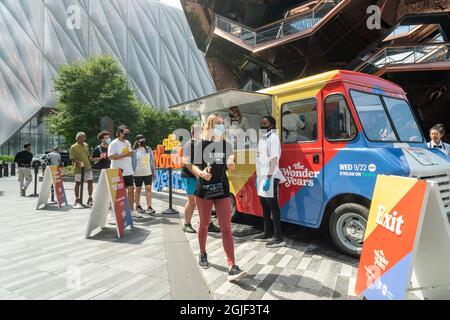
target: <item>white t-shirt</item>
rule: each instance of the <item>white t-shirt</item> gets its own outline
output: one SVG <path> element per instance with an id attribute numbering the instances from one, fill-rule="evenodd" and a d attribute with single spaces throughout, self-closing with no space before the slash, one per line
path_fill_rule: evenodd
<path id="1" fill-rule="evenodd" d="M 140 148 L 135 151 L 136 153 L 136 166 L 134 176 L 139 177 L 143 177 L 150 176 L 152 173 L 150 166 L 150 155 L 146 150 L 145 148 Z"/>
<path id="2" fill-rule="evenodd" d="M 277 163 L 271 179 L 271 187 L 268 192 L 263 190 L 262 182 L 266 177 L 269 173 L 270 169 L 270 163 L 273 158 L 278 158 L 278 163 L 281 156 L 281 147 L 278 135 L 273 129 L 269 134 L 264 136 L 260 138 L 258 145 L 258 151 L 256 161 L 257 174 L 258 186 L 258 195 L 264 197 L 273 197 L 273 189 L 274 185 L 273 180 L 275 179 L 279 179 L 280 183 L 284 183 L 285 179 Z"/>
<path id="3" fill-rule="evenodd" d="M 114 139 L 111 143 L 108 148 L 108 157 L 115 155 L 121 155 L 130 152 L 132 149 L 130 142 L 127 139 L 123 142 L 118 139 Z M 132 161 L 131 157 L 127 157 L 117 160 L 111 160 L 111 168 L 121 168 L 123 171 L 123 176 L 130 176 L 134 174 L 132 167 Z"/>

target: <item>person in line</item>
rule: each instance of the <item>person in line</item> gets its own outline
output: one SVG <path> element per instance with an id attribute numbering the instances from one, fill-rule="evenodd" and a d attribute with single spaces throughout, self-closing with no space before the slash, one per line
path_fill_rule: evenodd
<path id="1" fill-rule="evenodd" d="M 196 230 L 192 226 L 192 219 L 194 211 L 196 207 L 195 198 L 195 194 L 197 185 L 197 181 L 196 177 L 192 172 L 192 166 L 190 165 L 191 161 L 194 157 L 194 147 L 196 142 L 201 140 L 201 131 L 202 129 L 200 125 L 194 124 L 191 127 L 191 138 L 183 147 L 182 152 L 182 157 L 183 167 L 181 171 L 181 176 L 186 192 L 188 200 L 185 206 L 184 215 L 184 220 L 183 231 L 187 233 L 196 233 Z M 221 232 L 220 228 L 211 221 L 208 227 L 208 232 L 217 233 Z"/>
<path id="2" fill-rule="evenodd" d="M 435 125 L 430 129 L 429 133 L 431 141 L 427 144 L 429 148 L 436 148 L 439 150 L 448 157 L 450 156 L 450 145 L 442 141 L 442 126 L 440 125 Z"/>
<path id="3" fill-rule="evenodd" d="M 267 242 L 266 246 L 270 248 L 282 247 L 286 245 L 283 236 L 281 226 L 281 215 L 278 200 L 278 187 L 279 183 L 283 183 L 285 179 L 279 168 L 279 162 L 281 155 L 281 150 L 280 141 L 276 131 L 276 120 L 270 116 L 264 116 L 260 123 L 261 127 L 261 137 L 258 144 L 258 150 L 256 162 L 257 172 L 257 190 L 263 210 L 264 226 L 264 232 L 254 239 L 256 241 Z"/>
<path id="4" fill-rule="evenodd" d="M 209 268 L 209 264 L 207 259 L 206 244 L 208 233 L 208 226 L 211 220 L 211 210 L 214 205 L 219 223 L 221 229 L 222 241 L 228 264 L 228 280 L 233 281 L 238 280 L 246 274 L 235 264 L 234 243 L 231 225 L 231 205 L 229 183 L 226 171 L 235 169 L 233 149 L 231 144 L 225 140 L 225 131 L 224 120 L 220 115 L 214 114 L 208 117 L 202 133 L 202 140 L 195 143 L 194 160 L 191 164 L 193 173 L 197 176 L 196 203 L 199 211 L 200 223 L 198 233 L 198 237 L 200 249 L 199 264 L 200 268 Z"/>
<path id="5" fill-rule="evenodd" d="M 93 169 L 100 170 L 105 169 L 109 169 L 112 161 L 108 157 L 108 147 L 111 142 L 110 133 L 107 131 L 103 131 L 98 134 L 97 138 L 102 142 L 93 150 L 91 156 L 91 160 L 93 163 Z"/>
<path id="6" fill-rule="evenodd" d="M 26 191 L 32 181 L 31 165 L 33 156 L 31 152 L 31 143 L 24 143 L 24 149 L 16 154 L 14 159 L 14 163 L 17 163 L 18 167 L 18 178 L 20 190 L 20 194 L 22 197 L 26 197 Z"/>
<path id="7" fill-rule="evenodd" d="M 146 144 L 146 138 L 142 135 L 137 135 L 135 141 L 133 148 L 132 163 L 134 173 L 135 193 L 135 197 L 136 209 L 139 214 L 144 214 L 152 215 L 156 213 L 152 206 L 152 178 L 155 171 L 155 166 L 153 152 Z M 144 210 L 140 204 L 140 197 L 143 183 L 145 186 L 145 192 L 147 205 L 148 209 Z"/>
<path id="8" fill-rule="evenodd" d="M 134 211 L 134 195 L 133 176 L 134 172 L 132 166 L 132 148 L 131 143 L 127 140 L 130 136 L 130 132 L 128 127 L 124 125 L 120 125 L 116 133 L 116 139 L 111 142 L 108 148 L 108 157 L 111 161 L 111 168 L 116 168 L 121 169 L 125 186 L 127 190 L 129 206 L 130 209 L 134 218 L 143 218 L 142 214 Z"/>
<path id="9" fill-rule="evenodd" d="M 75 182 L 75 198 L 76 196 L 75 206 L 81 205 L 80 193 L 81 179 L 81 168 L 84 167 L 84 180 L 87 181 L 88 187 L 88 193 L 89 197 L 87 203 L 88 207 L 92 207 L 93 203 L 92 195 L 93 193 L 93 175 L 92 168 L 90 162 L 90 158 L 89 147 L 87 143 L 85 143 L 86 139 L 86 134 L 83 132 L 78 132 L 76 136 L 76 143 L 71 146 L 70 151 L 70 158 L 74 166 Z"/>
<path id="10" fill-rule="evenodd" d="M 59 148 L 58 147 L 54 147 L 52 150 L 52 152 L 47 155 L 46 160 L 47 164 L 53 166 L 61 166 L 61 156 L 59 152 Z"/>

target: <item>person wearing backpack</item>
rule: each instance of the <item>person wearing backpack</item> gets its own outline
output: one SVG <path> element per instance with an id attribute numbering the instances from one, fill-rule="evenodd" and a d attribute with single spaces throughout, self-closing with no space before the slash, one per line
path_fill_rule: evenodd
<path id="1" fill-rule="evenodd" d="M 111 160 L 108 157 L 108 147 L 111 142 L 110 133 L 107 131 L 103 131 L 98 134 L 97 138 L 101 141 L 100 145 L 96 146 L 91 155 L 91 160 L 93 163 L 93 169 L 100 170 L 105 169 L 109 169 L 111 164 Z"/>
<path id="2" fill-rule="evenodd" d="M 156 213 L 152 206 L 152 178 L 155 171 L 155 163 L 152 150 L 146 145 L 146 141 L 144 135 L 137 135 L 134 143 L 132 155 L 132 167 L 134 172 L 135 194 L 136 211 L 140 215 L 145 214 L 152 215 Z M 145 185 L 145 192 L 147 205 L 148 209 L 144 210 L 140 204 L 140 198 L 142 187 L 142 185 Z"/>

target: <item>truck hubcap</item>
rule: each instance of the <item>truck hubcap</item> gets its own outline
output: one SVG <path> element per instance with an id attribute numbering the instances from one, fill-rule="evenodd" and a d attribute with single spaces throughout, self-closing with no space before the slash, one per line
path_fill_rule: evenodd
<path id="1" fill-rule="evenodd" d="M 364 218 L 359 215 L 355 213 L 346 213 L 339 218 L 337 222 L 337 233 L 340 241 L 344 246 L 353 251 L 357 252 L 361 251 L 362 245 L 364 239 L 364 235 L 367 222 Z"/>

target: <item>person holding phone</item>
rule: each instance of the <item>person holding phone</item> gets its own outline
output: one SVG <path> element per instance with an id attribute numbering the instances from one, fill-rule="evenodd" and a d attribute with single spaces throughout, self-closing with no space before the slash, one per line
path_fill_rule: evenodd
<path id="1" fill-rule="evenodd" d="M 231 144 L 224 139 L 225 135 L 224 119 L 220 115 L 214 114 L 208 117 L 202 133 L 202 139 L 195 143 L 195 147 L 194 158 L 192 164 L 192 171 L 197 178 L 197 183 L 195 195 L 196 203 L 199 211 L 200 223 L 198 231 L 198 236 L 200 251 L 199 264 L 201 268 L 209 268 L 209 264 L 207 259 L 206 246 L 208 231 L 208 226 L 211 220 L 211 210 L 214 205 L 221 231 L 223 247 L 227 258 L 228 270 L 228 281 L 234 281 L 239 279 L 246 274 L 236 265 L 234 253 L 234 243 L 231 225 L 231 205 L 229 183 L 226 171 L 235 169 L 233 149 Z"/>

